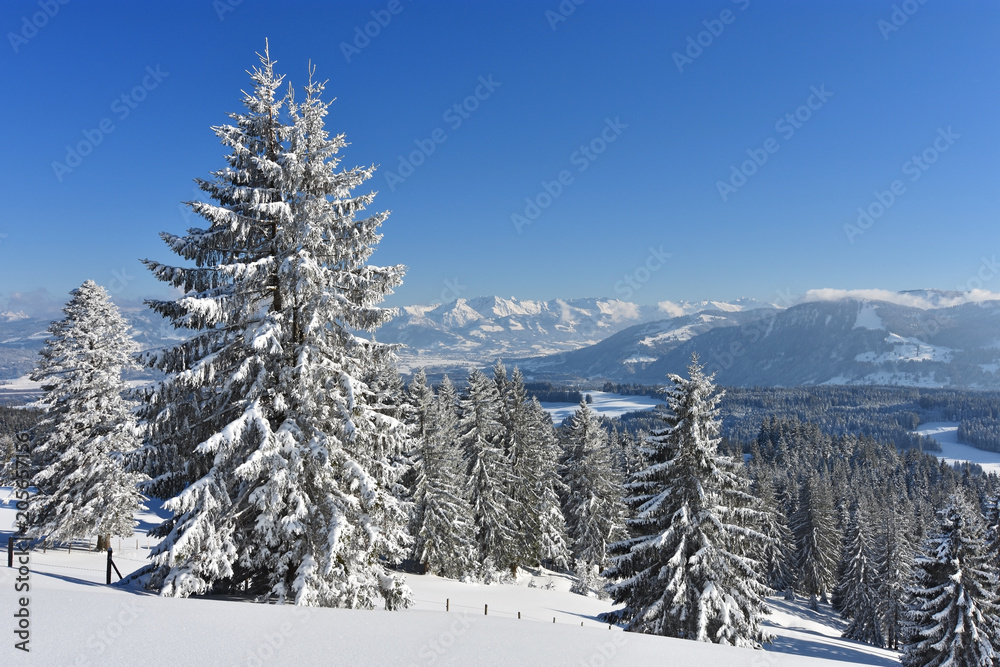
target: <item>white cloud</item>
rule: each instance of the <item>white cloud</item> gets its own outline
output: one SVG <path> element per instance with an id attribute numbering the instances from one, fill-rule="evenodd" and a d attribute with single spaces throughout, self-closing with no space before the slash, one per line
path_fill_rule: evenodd
<path id="1" fill-rule="evenodd" d="M 669 301 L 662 301 L 657 304 L 660 311 L 663 311 L 671 317 L 678 317 L 683 315 L 687 312 L 682 305 Z"/>
<path id="2" fill-rule="evenodd" d="M 609 315 L 612 322 L 635 320 L 640 318 L 640 313 L 639 306 L 634 303 L 617 300 L 610 300 L 606 301 L 598 301 L 596 305 L 602 314 Z"/>
<path id="3" fill-rule="evenodd" d="M 800 302 L 823 301 L 834 301 L 846 299 L 861 299 L 893 303 L 899 305 L 923 309 L 946 308 L 971 303 L 1000 300 L 1000 294 L 981 289 L 968 292 L 936 292 L 931 290 L 902 293 L 879 289 L 866 289 L 846 290 L 830 288 L 808 290 Z"/>

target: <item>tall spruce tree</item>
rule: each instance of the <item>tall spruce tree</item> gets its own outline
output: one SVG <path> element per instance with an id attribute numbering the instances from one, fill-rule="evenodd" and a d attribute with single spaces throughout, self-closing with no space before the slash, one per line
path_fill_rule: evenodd
<path id="1" fill-rule="evenodd" d="M 718 454 L 719 436 L 718 403 L 721 397 L 694 357 L 687 379 L 671 374 L 672 387 L 665 392 L 669 410 L 664 416 L 664 426 L 651 434 L 644 451 L 649 467 L 635 474 L 627 488 L 633 495 L 627 499 L 634 515 L 627 521 L 634 537 L 612 545 L 613 562 L 604 575 L 617 580 L 611 590 L 616 602 L 625 604 L 625 608 L 606 617 L 627 622 L 626 630 L 739 646 L 757 646 L 770 638 L 761 626 L 767 592 L 760 563 L 748 553 L 759 553 L 765 536 L 753 528 L 765 520 L 754 507 L 742 463 Z"/>
<path id="2" fill-rule="evenodd" d="M 878 573 L 879 588 L 878 593 L 881 622 L 885 636 L 885 647 L 898 651 L 902 641 L 902 630 L 905 620 L 906 588 L 911 578 L 914 549 L 910 534 L 910 519 L 909 504 L 900 490 L 893 489 L 884 503 L 876 520 L 875 560 Z"/>
<path id="3" fill-rule="evenodd" d="M 408 390 L 414 408 L 415 438 L 419 451 L 416 486 L 414 497 L 416 519 L 414 523 L 415 552 L 425 571 L 456 579 L 475 574 L 477 569 L 475 530 L 470 507 L 464 495 L 460 453 L 450 431 L 440 427 L 454 420 L 442 412 L 442 407 L 429 386 L 424 372 L 421 368 L 413 377 Z"/>
<path id="4" fill-rule="evenodd" d="M 136 486 L 142 476 L 125 470 L 122 457 L 140 445 L 141 437 L 133 412 L 135 404 L 123 396 L 128 391 L 123 372 L 137 367 L 132 355 L 139 349 L 129 334 L 130 327 L 103 288 L 89 280 L 71 292 L 72 298 L 63 309 L 64 319 L 53 323 L 31 379 L 40 382 L 45 393 L 39 403 L 45 412 L 36 428 L 35 469 L 31 484 L 39 490 L 31 506 L 31 534 L 52 542 L 97 535 L 97 551 L 109 548 L 111 536 L 125 537 L 133 535 L 135 514 L 143 499 Z"/>
<path id="5" fill-rule="evenodd" d="M 564 446 L 566 454 L 562 476 L 567 495 L 564 510 L 574 558 L 602 568 L 607 564 L 608 546 L 625 538 L 623 491 L 618 473 L 613 464 L 607 442 L 607 433 L 601 424 L 597 415 L 585 401 L 581 401 L 577 410 L 564 428 Z"/>
<path id="6" fill-rule="evenodd" d="M 776 496 L 770 477 L 765 474 L 759 477 L 756 484 L 756 494 L 760 508 L 764 516 L 764 522 L 759 529 L 768 539 L 762 544 L 763 551 L 759 556 L 769 586 L 774 590 L 786 591 L 794 585 L 794 578 L 791 565 L 791 555 L 792 539 L 783 510 Z"/>
<path id="7" fill-rule="evenodd" d="M 481 557 L 500 568 L 515 567 L 518 561 L 517 550 L 518 539 L 517 524 L 512 515 L 512 503 L 508 493 L 512 485 L 510 461 L 503 449 L 503 427 L 500 421 L 501 399 L 496 383 L 477 369 L 469 375 L 467 394 L 460 399 L 461 414 L 459 430 L 467 466 L 469 496 L 477 531 L 477 541 Z"/>
<path id="8" fill-rule="evenodd" d="M 812 607 L 816 610 L 820 599 L 826 601 L 836 585 L 836 570 L 839 559 L 840 536 L 837 530 L 835 510 L 829 485 L 815 475 L 802 482 L 800 489 L 798 505 L 790 526 L 796 545 L 795 559 L 794 563 L 797 581 L 796 589 L 811 598 Z"/>
<path id="9" fill-rule="evenodd" d="M 986 556 L 989 561 L 995 563 L 1000 564 L 1000 494 L 996 494 L 987 501 L 986 524 L 985 528 L 986 550 Z M 1000 572 L 998 572 L 998 589 L 997 591 L 1000 595 Z"/>
<path id="10" fill-rule="evenodd" d="M 879 606 L 880 578 L 874 553 L 874 545 L 870 532 L 868 515 L 856 504 L 852 510 L 844 538 L 843 571 L 838 585 L 842 602 L 840 615 L 852 621 L 842 636 L 880 647 L 884 645 L 884 634 Z"/>
<path id="11" fill-rule="evenodd" d="M 538 541 L 540 533 L 539 502 L 539 476 L 542 472 L 537 467 L 531 449 L 534 443 L 533 425 L 529 420 L 527 394 L 522 374 L 516 367 L 509 378 L 503 362 L 498 359 L 494 366 L 494 378 L 500 397 L 500 412 L 499 419 L 502 429 L 502 449 L 510 464 L 510 473 L 507 477 L 508 488 L 504 492 L 517 512 L 512 512 L 513 528 L 516 538 L 514 549 L 515 561 L 512 565 L 537 564 Z"/>
<path id="12" fill-rule="evenodd" d="M 533 469 L 533 477 L 536 487 L 535 496 L 537 504 L 535 511 L 537 518 L 537 534 L 534 540 L 536 550 L 533 554 L 535 563 L 568 570 L 570 563 L 569 548 L 564 515 L 561 508 L 560 492 L 565 487 L 559 475 L 559 460 L 561 449 L 552 425 L 551 418 L 536 398 L 532 397 L 526 413 L 529 434 L 528 461 L 524 467 Z"/>
<path id="13" fill-rule="evenodd" d="M 344 135 L 330 137 L 324 128 L 328 104 L 322 101 L 323 84 L 310 79 L 302 103 L 276 95 L 282 82 L 266 49 L 252 75 L 253 89 L 244 95 L 245 112 L 231 114 L 232 124 L 212 128 L 229 151 L 225 166 L 197 184 L 212 202 L 189 202 L 189 206 L 209 224 L 181 236 L 161 235 L 172 250 L 195 266 L 177 267 L 146 261 L 154 275 L 184 293 L 178 299 L 147 302 L 154 310 L 194 334 L 182 344 L 148 356 L 148 365 L 165 373 L 165 378 L 146 394 L 142 413 L 152 432 L 136 463 L 151 474 L 150 492 L 164 499 L 173 516 L 157 530 L 164 539 L 155 550 L 147 586 L 171 597 L 207 591 L 247 591 L 301 605 L 394 608 L 408 604 L 409 592 L 400 578 L 386 573 L 385 563 L 402 559 L 407 541 L 403 507 L 387 488 L 398 471 L 391 460 L 402 447 L 404 427 L 384 410 L 369 382 L 394 361 L 393 349 L 366 336 L 394 315 L 377 304 L 402 280 L 403 266 L 379 267 L 367 264 L 381 237 L 378 230 L 387 213 L 358 218 L 375 194 L 353 195 L 352 190 L 372 176 L 374 168 L 338 169 Z"/>
<path id="14" fill-rule="evenodd" d="M 905 667 L 943 667 L 948 666 L 989 667 L 995 665 L 1000 658 L 997 653 L 997 599 L 992 587 L 996 576 L 995 563 L 986 563 L 982 526 L 965 500 L 956 494 L 939 513 L 939 530 L 925 542 L 922 555 L 916 559 L 914 583 L 909 590 L 908 619 L 902 662 Z"/>

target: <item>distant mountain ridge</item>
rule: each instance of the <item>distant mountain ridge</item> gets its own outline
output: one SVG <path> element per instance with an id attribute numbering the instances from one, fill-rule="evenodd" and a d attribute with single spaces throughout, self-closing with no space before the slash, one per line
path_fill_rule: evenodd
<path id="1" fill-rule="evenodd" d="M 733 313 L 770 305 L 751 299 L 738 299 L 733 301 L 665 302 L 652 306 L 611 299 L 586 298 L 537 301 L 488 296 L 471 299 L 459 299 L 448 304 L 404 307 L 399 316 L 378 331 L 379 340 L 404 345 L 399 354 L 402 370 L 409 371 L 421 366 L 439 371 L 471 368 L 491 363 L 494 359 L 549 355 L 593 345 L 630 326 L 677 315 L 706 311 Z"/>
<path id="2" fill-rule="evenodd" d="M 733 301 L 665 302 L 652 306 L 611 299 L 560 299 L 537 301 L 486 296 L 470 299 L 459 299 L 448 304 L 416 305 L 401 308 L 398 316 L 379 330 L 375 336 L 381 341 L 400 344 L 400 368 L 405 373 L 424 365 L 430 370 L 464 372 L 471 368 L 490 364 L 498 357 L 506 358 L 535 356 L 576 349 L 596 343 L 627 327 L 673 314 L 703 311 L 735 312 L 766 305 L 752 299 L 740 299 Z M 30 372 L 47 335 L 50 320 L 17 313 L 0 313 L 0 380 L 21 377 Z M 183 339 L 187 332 L 178 331 L 149 309 L 138 306 L 123 309 L 123 314 L 132 327 L 142 349 L 162 347 Z"/>
<path id="3" fill-rule="evenodd" d="M 50 335 L 48 331 L 51 321 L 46 318 L 30 317 L 18 312 L 14 317 L 5 317 L 6 313 L 0 313 L 0 381 L 21 377 L 30 373 L 37 361 L 38 351 L 43 347 L 45 339 Z M 142 349 L 150 349 L 168 345 L 185 338 L 185 332 L 179 332 L 158 315 L 146 308 L 133 308 L 123 309 L 122 314 L 132 327 L 134 337 Z"/>
<path id="4" fill-rule="evenodd" d="M 669 372 L 682 372 L 695 351 L 720 384 L 735 386 L 796 386 L 806 384 L 883 384 L 1000 389 L 1000 294 L 930 290 L 891 292 L 881 290 L 811 290 L 803 302 L 786 309 L 754 300 L 677 302 L 643 305 L 612 299 L 560 299 L 537 301 L 491 296 L 457 300 L 451 303 L 407 306 L 375 335 L 381 341 L 400 344 L 400 369 L 405 375 L 422 366 L 435 376 L 448 371 L 458 381 L 472 368 L 489 367 L 497 357 L 521 368 L 530 379 L 562 382 L 603 381 L 661 384 Z M 51 322 L 19 313 L 0 313 L 0 380 L 24 376 L 33 368 Z M 137 341 L 145 350 L 172 344 L 185 336 L 145 307 L 129 307 L 123 313 L 133 327 Z"/>
<path id="5" fill-rule="evenodd" d="M 662 384 L 668 373 L 682 371 L 695 352 L 720 384 L 730 386 L 793 386 L 817 384 L 863 384 L 1000 389 L 1000 301 L 978 301 L 942 308 L 919 308 L 884 301 L 850 298 L 809 301 L 784 310 L 760 309 L 726 316 L 701 314 L 647 323 L 626 329 L 593 346 L 546 357 L 513 360 L 530 378 L 563 381 L 604 379 L 645 384 Z M 947 302 L 952 298 L 947 292 L 935 295 Z"/>

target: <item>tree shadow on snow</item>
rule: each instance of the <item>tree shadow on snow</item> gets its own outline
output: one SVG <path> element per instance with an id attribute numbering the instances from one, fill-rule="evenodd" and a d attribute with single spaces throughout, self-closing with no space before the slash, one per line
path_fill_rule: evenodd
<path id="1" fill-rule="evenodd" d="M 899 663 L 898 659 L 893 659 L 868 653 L 863 650 L 821 642 L 789 637 L 776 636 L 772 644 L 766 645 L 766 650 L 771 651 L 860 664 L 890 667 L 898 667 Z"/>
<path id="2" fill-rule="evenodd" d="M 78 577 L 69 575 L 64 575 L 41 571 L 36 570 L 32 570 L 31 575 L 39 577 L 46 577 L 78 585 L 94 587 L 108 587 L 103 581 L 99 582 L 92 580 L 82 579 Z"/>
<path id="3" fill-rule="evenodd" d="M 842 631 L 849 625 L 826 603 L 820 603 L 818 611 L 811 608 L 806 600 L 800 599 L 793 601 L 786 600 L 778 597 L 771 597 L 767 599 L 767 605 L 778 611 L 823 625 L 830 626 Z M 801 628 L 788 628 L 810 632 Z"/>
<path id="4" fill-rule="evenodd" d="M 136 525 L 135 529 L 138 533 L 147 534 L 149 530 L 153 529 L 172 516 L 171 512 L 163 508 L 163 500 L 154 498 L 149 498 L 144 501 L 141 509 L 136 515 Z"/>

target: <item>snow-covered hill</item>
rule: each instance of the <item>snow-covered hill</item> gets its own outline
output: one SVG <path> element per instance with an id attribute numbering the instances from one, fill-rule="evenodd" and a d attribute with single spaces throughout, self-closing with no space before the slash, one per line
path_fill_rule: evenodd
<path id="1" fill-rule="evenodd" d="M 535 301 L 490 296 L 471 299 L 459 299 L 452 303 L 433 306 L 413 306 L 404 308 L 399 316 L 380 330 L 379 340 L 405 345 L 400 353 L 401 366 L 408 371 L 421 366 L 438 372 L 487 365 L 497 358 L 534 357 L 574 350 L 597 343 L 630 326 L 668 317 L 676 317 L 704 311 L 728 315 L 769 305 L 750 299 L 740 299 L 730 302 L 707 301 L 693 302 L 662 302 L 653 307 L 611 299 L 579 299 Z"/>
<path id="2" fill-rule="evenodd" d="M 29 373 L 36 363 L 38 351 L 43 347 L 51 322 L 47 319 L 26 316 L 22 313 L 2 313 L 0 317 L 0 380 L 8 380 L 22 377 Z M 134 336 L 142 349 L 150 349 L 164 346 L 183 339 L 185 334 L 176 330 L 165 320 L 152 311 L 142 306 L 122 308 L 122 315 L 132 327 Z"/>
<path id="3" fill-rule="evenodd" d="M 433 376 L 447 371 L 460 380 L 471 367 L 486 367 L 499 357 L 522 368 L 531 378 L 566 382 L 607 379 L 624 382 L 662 383 L 668 372 L 682 371 L 695 351 L 723 385 L 890 384 L 913 386 L 1000 389 L 1000 303 L 992 293 L 921 290 L 905 292 L 813 290 L 804 302 L 786 309 L 748 299 L 732 301 L 666 302 L 651 306 L 605 299 L 534 301 L 488 296 L 440 305 L 409 306 L 377 333 L 380 340 L 401 344 L 400 366 L 404 374 L 423 365 Z M 16 313 L 0 313 L 0 380 L 23 377 L 32 369 L 50 322 Z M 143 306 L 123 310 L 143 349 L 172 344 L 183 335 Z"/>
<path id="4" fill-rule="evenodd" d="M 987 451 L 965 444 L 959 443 L 957 436 L 959 426 L 959 422 L 931 422 L 921 424 L 916 433 L 932 438 L 941 446 L 941 453 L 937 456 L 949 464 L 970 462 L 981 466 L 985 472 L 1000 474 L 1000 453 Z"/>
<path id="5" fill-rule="evenodd" d="M 729 314 L 768 305 L 749 299 L 738 299 L 734 301 L 663 302 L 653 307 L 611 299 L 579 299 L 535 301 L 490 296 L 461 300 L 441 305 L 415 305 L 402 308 L 399 315 L 378 332 L 379 341 L 402 344 L 399 363 L 404 372 L 423 366 L 439 372 L 487 365 L 497 358 L 532 357 L 581 348 L 596 343 L 629 326 L 653 320 L 705 311 Z M 0 380 L 19 378 L 30 372 L 47 335 L 49 320 L 29 317 L 21 313 L 0 313 Z M 181 340 L 185 333 L 176 330 L 156 314 L 141 305 L 121 308 L 143 350 L 159 347 Z"/>
<path id="6" fill-rule="evenodd" d="M 294 608 L 215 599 L 164 599 L 133 588 L 104 585 L 106 556 L 85 550 L 82 543 L 70 553 L 65 549 L 31 552 L 28 579 L 30 654 L 15 650 L 11 632 L 17 602 L 14 587 L 17 570 L 0 567 L 0 594 L 9 622 L 9 638 L 0 650 L 0 665 L 98 665 L 113 667 L 140 664 L 199 665 L 616 665 L 670 664 L 726 667 L 749 665 L 820 667 L 850 664 L 897 665 L 897 654 L 840 638 L 842 624 L 825 605 L 817 613 L 774 597 L 768 625 L 777 638 L 764 652 L 624 632 L 601 623 L 596 616 L 612 608 L 611 603 L 567 592 L 571 582 L 567 575 L 545 571 L 521 574 L 516 584 L 475 585 L 429 576 L 408 576 L 416 606 L 400 612 Z M 116 564 L 125 576 L 142 565 L 151 541 L 142 537 L 113 542 Z M 5 545 L 15 515 L 9 487 L 0 489 L 0 537 Z M 140 514 L 140 527 L 148 527 L 154 516 Z"/>
<path id="7" fill-rule="evenodd" d="M 815 384 L 873 384 L 1000 389 L 1000 301 L 974 300 L 947 307 L 932 307 L 935 303 L 956 301 L 946 293 L 919 294 L 906 293 L 897 301 L 917 303 L 921 306 L 851 297 L 817 299 L 784 310 L 760 309 L 735 313 L 705 313 L 642 324 L 624 330 L 595 345 L 573 351 L 526 360 L 512 360 L 531 378 L 560 380 L 601 378 L 624 382 L 662 383 L 669 372 L 681 372 L 696 352 L 710 372 L 717 372 L 717 382 L 728 386 L 793 386 Z"/>

